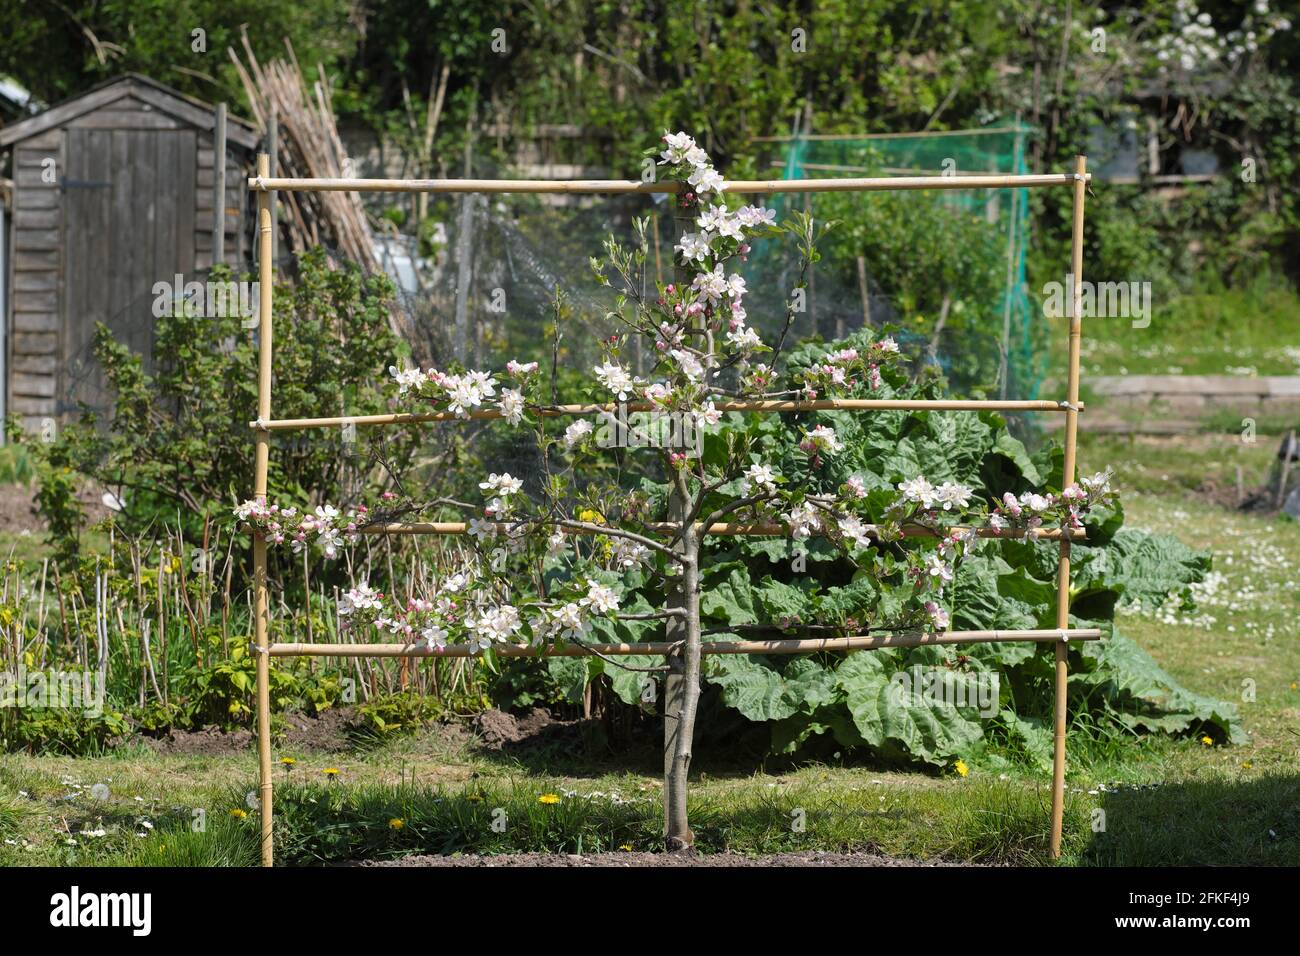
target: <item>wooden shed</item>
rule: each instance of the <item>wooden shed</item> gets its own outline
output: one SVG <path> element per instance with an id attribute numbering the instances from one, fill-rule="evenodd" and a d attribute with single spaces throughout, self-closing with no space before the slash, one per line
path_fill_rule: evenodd
<path id="1" fill-rule="evenodd" d="M 251 124 L 231 117 L 225 124 L 225 192 L 217 190 L 215 143 L 218 109 L 140 75 L 127 74 L 0 131 L 0 149 L 11 153 L 12 199 L 1 303 L 4 307 L 4 411 L 20 415 L 26 428 L 76 412 L 79 401 L 102 410 L 110 404 L 92 349 L 96 322 L 103 322 L 123 341 L 149 356 L 152 350 L 154 286 L 161 281 L 202 281 L 213 262 L 217 202 L 224 204 L 222 259 L 240 272 L 251 266 L 252 216 L 245 179 L 251 172 L 260 136 Z"/>

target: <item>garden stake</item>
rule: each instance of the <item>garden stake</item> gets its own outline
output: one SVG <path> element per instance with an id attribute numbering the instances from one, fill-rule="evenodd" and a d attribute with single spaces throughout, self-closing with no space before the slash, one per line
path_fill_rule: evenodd
<path id="1" fill-rule="evenodd" d="M 258 752 L 260 780 L 261 836 L 261 858 L 264 866 L 273 866 L 272 823 L 272 785 L 269 684 L 269 650 L 270 640 L 266 540 L 261 532 L 254 535 L 254 586 L 255 594 L 253 651 L 256 655 Z M 272 258 L 274 225 L 271 214 L 272 194 L 263 190 L 258 196 L 259 242 L 259 338 L 258 415 L 261 420 L 269 419 L 271 414 L 272 331 Z M 255 498 L 264 501 L 267 493 L 270 433 L 263 428 L 255 432 Z M 264 153 L 257 156 L 258 177 L 269 176 L 269 157 Z"/>
<path id="2" fill-rule="evenodd" d="M 1069 364 L 1067 390 L 1066 432 L 1063 467 L 1062 488 L 1068 487 L 1074 480 L 1076 457 L 1080 361 L 1084 209 L 1086 186 L 1086 156 L 1076 156 L 1073 198 L 1073 226 L 1071 267 L 1073 278 L 1073 296 L 1069 324 Z M 1061 641 L 1055 651 L 1054 733 L 1053 782 L 1051 817 L 1050 854 L 1053 859 L 1059 858 L 1062 838 L 1065 784 L 1065 755 L 1067 724 L 1068 643 Z M 1057 626 L 1064 629 L 1069 625 L 1070 539 L 1062 538 L 1060 545 L 1057 587 Z"/>

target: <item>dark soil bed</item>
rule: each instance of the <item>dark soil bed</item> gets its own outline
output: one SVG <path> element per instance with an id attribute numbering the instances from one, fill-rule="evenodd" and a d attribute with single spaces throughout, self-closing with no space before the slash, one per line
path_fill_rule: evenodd
<path id="1" fill-rule="evenodd" d="M 919 867 L 972 865 L 893 858 L 865 852 L 839 853 L 813 851 L 755 856 L 727 853 L 694 856 L 637 852 L 620 852 L 583 855 L 531 853 L 492 855 L 462 855 L 456 856 L 414 855 L 395 860 L 358 862 L 356 866 L 402 867 Z"/>

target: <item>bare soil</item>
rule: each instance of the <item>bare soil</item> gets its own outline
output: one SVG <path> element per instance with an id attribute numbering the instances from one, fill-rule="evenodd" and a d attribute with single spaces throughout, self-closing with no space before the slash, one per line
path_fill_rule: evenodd
<path id="1" fill-rule="evenodd" d="M 35 532 L 44 530 L 43 522 L 35 515 L 33 501 L 34 489 L 22 484 L 0 484 L 0 527 L 12 533 L 19 533 L 23 531 Z"/>
<path id="2" fill-rule="evenodd" d="M 940 867 L 974 865 L 969 864 L 894 858 L 866 852 L 835 853 L 819 851 L 750 856 L 735 853 L 701 854 L 661 854 L 641 852 L 614 852 L 585 855 L 532 853 L 489 855 L 413 855 L 395 860 L 379 860 L 359 862 L 353 865 L 368 867 L 765 867 Z"/>
<path id="3" fill-rule="evenodd" d="M 477 747 L 492 751 L 509 751 L 524 747 L 553 743 L 576 743 L 580 741 L 581 721 L 556 719 L 546 708 L 534 707 L 525 714 L 516 715 L 493 708 L 476 716 L 473 723 Z"/>
<path id="4" fill-rule="evenodd" d="M 0 484 L 0 529 L 16 534 L 26 532 L 43 534 L 48 528 L 36 510 L 35 502 L 36 486 L 17 483 Z M 101 490 L 85 486 L 76 493 L 76 498 L 83 505 L 87 526 L 102 520 L 110 511 L 103 502 Z"/>
<path id="5" fill-rule="evenodd" d="M 276 745 L 280 748 L 299 752 L 333 753 L 356 749 L 349 735 L 349 728 L 357 717 L 353 707 L 328 708 L 317 717 L 298 714 L 288 717 L 283 740 Z M 216 756 L 249 752 L 253 744 L 252 732 L 243 729 L 227 732 L 218 727 L 206 727 L 191 731 L 172 730 L 167 735 L 157 738 L 145 738 L 148 744 L 160 753 L 196 756 Z"/>

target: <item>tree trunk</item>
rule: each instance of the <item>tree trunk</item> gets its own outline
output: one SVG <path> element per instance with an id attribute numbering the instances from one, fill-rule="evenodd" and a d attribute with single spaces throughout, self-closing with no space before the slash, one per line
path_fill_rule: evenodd
<path id="1" fill-rule="evenodd" d="M 666 848 L 671 852 L 689 851 L 693 848 L 694 835 L 689 826 L 687 812 L 687 783 L 692 755 L 693 733 L 700 694 L 701 664 L 701 633 L 699 613 L 699 540 L 694 530 L 683 535 L 683 548 L 687 561 L 681 576 L 680 590 L 676 593 L 687 616 L 675 622 L 685 642 L 681 652 L 671 655 L 669 680 L 676 676 L 676 685 L 665 692 L 665 830 Z"/>

